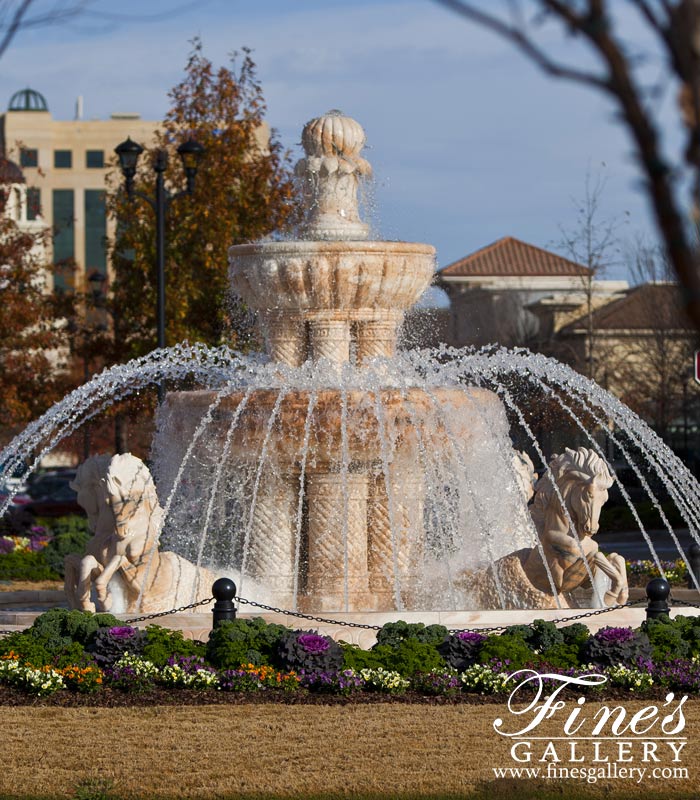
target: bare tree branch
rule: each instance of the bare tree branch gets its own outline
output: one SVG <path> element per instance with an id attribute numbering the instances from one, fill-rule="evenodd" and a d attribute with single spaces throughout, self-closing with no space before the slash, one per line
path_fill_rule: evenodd
<path id="1" fill-rule="evenodd" d="M 3 37 L 0 41 L 0 58 L 9 46 L 12 40 L 21 26 L 23 17 L 30 7 L 33 0 L 22 0 L 7 28 Z"/>
<path id="2" fill-rule="evenodd" d="M 540 9 L 559 21 L 571 32 L 581 35 L 597 55 L 607 73 L 605 77 L 556 63 L 527 33 L 505 22 L 499 17 L 476 8 L 463 0 L 436 0 L 463 17 L 492 31 L 513 44 L 546 73 L 601 90 L 617 104 L 622 120 L 633 140 L 641 167 L 646 179 L 646 188 L 666 250 L 684 290 L 687 312 L 700 330 L 700 270 L 694 244 L 688 235 L 686 214 L 674 194 L 676 179 L 665 159 L 652 112 L 645 109 L 642 89 L 636 85 L 632 72 L 634 64 L 616 36 L 606 0 L 589 0 L 586 13 L 576 11 L 573 3 L 562 0 L 532 0 Z M 679 0 L 675 3 L 661 1 L 666 17 L 662 19 L 648 0 L 632 0 L 667 53 L 671 69 L 683 84 L 687 99 L 682 111 L 688 134 L 688 143 L 685 158 L 695 177 L 695 213 L 700 219 L 700 0 Z"/>
<path id="3" fill-rule="evenodd" d="M 508 39 L 529 58 L 547 73 L 554 77 L 566 79 L 594 87 L 606 91 L 610 90 L 607 81 L 602 77 L 593 73 L 555 62 L 527 36 L 518 28 L 505 22 L 497 17 L 480 10 L 462 0 L 435 0 L 440 4 Z"/>

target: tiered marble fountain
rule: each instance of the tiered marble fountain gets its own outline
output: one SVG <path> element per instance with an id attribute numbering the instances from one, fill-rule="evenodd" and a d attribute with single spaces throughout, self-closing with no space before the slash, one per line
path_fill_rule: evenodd
<path id="1" fill-rule="evenodd" d="M 306 155 L 296 167 L 305 190 L 306 218 L 303 241 L 269 241 L 230 248 L 230 283 L 261 320 L 268 354 L 278 366 L 281 386 L 237 390 L 170 393 L 161 421 L 161 438 L 156 444 L 159 485 L 172 486 L 176 470 L 208 411 L 217 409 L 200 446 L 189 455 L 198 466 L 189 497 L 206 496 L 216 483 L 246 483 L 251 486 L 240 502 L 240 519 L 248 520 L 237 542 L 237 568 L 243 585 L 248 575 L 269 600 L 281 606 L 317 611 L 362 611 L 424 607 L 436 602 L 426 579 L 426 471 L 421 468 L 428 447 L 444 454 L 436 480 L 455 484 L 456 460 L 468 461 L 479 472 L 470 443 L 483 448 L 488 439 L 491 463 L 469 489 L 488 494 L 487 478 L 516 481 L 494 444 L 500 435 L 501 452 L 509 451 L 506 420 L 500 403 L 492 393 L 476 388 L 426 388 L 398 386 L 390 368 L 404 314 L 433 279 L 435 250 L 431 245 L 368 240 L 368 227 L 358 215 L 358 181 L 372 170 L 360 154 L 366 138 L 359 123 L 335 111 L 307 123 L 301 136 Z M 515 505 L 505 528 L 527 525 Z M 472 441 L 480 428 L 480 443 Z M 444 495 L 444 485 L 432 489 Z"/>
<path id="2" fill-rule="evenodd" d="M 534 607 L 545 619 L 579 607 L 617 604 L 627 597 L 624 558 L 599 552 L 596 540 L 600 511 L 613 483 L 626 503 L 660 573 L 664 567 L 628 493 L 606 457 L 609 444 L 625 459 L 658 515 L 655 527 L 662 529 L 688 563 L 661 499 L 672 499 L 693 541 L 700 542 L 700 485 L 664 443 L 627 407 L 589 380 L 551 358 L 498 348 L 394 352 L 403 316 L 432 280 L 435 252 L 429 245 L 371 240 L 358 212 L 358 184 L 371 170 L 360 154 L 365 136 L 359 124 L 336 111 L 307 123 L 302 136 L 306 154 L 296 168 L 305 191 L 306 217 L 303 240 L 269 241 L 230 248 L 231 286 L 260 317 L 269 357 L 241 355 L 228 348 L 181 344 L 111 368 L 70 394 L 23 431 L 0 454 L 0 482 L 25 464 L 27 476 L 54 447 L 115 402 L 165 382 L 191 390 L 170 392 L 160 411 L 152 455 L 155 485 L 144 463 L 130 455 L 93 457 L 80 469 L 76 485 L 94 534 L 83 557 L 69 557 L 66 566 L 66 592 L 72 606 L 130 613 L 172 609 L 207 596 L 215 574 L 233 576 L 242 597 L 287 609 L 342 614 L 367 622 L 367 613 L 464 626 L 529 621 Z M 556 415 L 584 446 L 545 453 L 533 426 L 548 426 Z M 632 610 L 594 618 L 602 624 L 639 623 Z M 538 463 L 539 481 L 529 457 L 513 450 L 512 434 Z M 202 637 L 202 623 L 181 623 Z M 10 497 L 0 504 L 0 516 L 10 506 Z"/>

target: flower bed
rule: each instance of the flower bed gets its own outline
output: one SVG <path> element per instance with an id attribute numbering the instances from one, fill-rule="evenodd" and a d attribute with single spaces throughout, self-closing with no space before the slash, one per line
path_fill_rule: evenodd
<path id="1" fill-rule="evenodd" d="M 456 700 L 470 696 L 503 696 L 520 681 L 511 674 L 526 669 L 549 675 L 603 674 L 607 680 L 602 687 L 586 689 L 593 694 L 629 692 L 637 695 L 668 691 L 700 692 L 700 616 L 646 621 L 640 628 L 604 628 L 592 634 L 579 623 L 560 628 L 542 620 L 510 627 L 498 636 L 469 631 L 451 632 L 439 625 L 388 623 L 379 631 L 376 644 L 369 651 L 310 631 L 294 630 L 259 619 L 226 622 L 212 632 L 207 643 L 185 640 L 181 633 L 150 624 L 144 631 L 124 624 L 110 615 L 55 609 L 38 617 L 31 628 L 0 640 L 0 685 L 33 696 L 44 697 L 62 692 L 76 696 L 120 693 L 126 695 L 187 691 L 210 697 L 216 694 L 291 696 L 301 703 L 308 698 L 439 698 Z"/>
<path id="2" fill-rule="evenodd" d="M 655 562 L 651 560 L 633 560 L 626 562 L 628 581 L 630 586 L 646 586 L 651 579 L 661 577 L 661 574 Z M 666 580 L 673 586 L 686 586 L 688 579 L 688 571 L 684 560 L 680 558 L 674 561 L 660 561 Z"/>

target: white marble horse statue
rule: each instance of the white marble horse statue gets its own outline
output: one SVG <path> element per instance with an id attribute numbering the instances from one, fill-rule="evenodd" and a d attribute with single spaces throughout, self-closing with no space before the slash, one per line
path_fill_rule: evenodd
<path id="1" fill-rule="evenodd" d="M 77 491 L 79 504 L 87 511 L 89 528 L 93 534 L 84 555 L 71 554 L 65 558 L 65 591 L 71 608 L 130 613 L 148 613 L 174 608 L 204 599 L 211 595 L 211 586 L 216 576 L 205 568 L 198 567 L 175 553 L 159 550 L 159 544 L 163 515 L 151 474 L 143 461 L 130 454 L 93 456 L 81 465 L 71 486 Z"/>
<path id="2" fill-rule="evenodd" d="M 537 481 L 531 515 L 539 540 L 539 545 L 513 552 L 498 560 L 491 566 L 459 579 L 477 608 L 542 608 L 597 607 L 627 602 L 628 593 L 625 559 L 614 552 L 607 556 L 599 551 L 598 544 L 593 538 L 598 531 L 600 514 L 613 479 L 604 460 L 592 449 L 580 447 L 576 450 L 568 449 L 551 459 L 548 472 Z"/>

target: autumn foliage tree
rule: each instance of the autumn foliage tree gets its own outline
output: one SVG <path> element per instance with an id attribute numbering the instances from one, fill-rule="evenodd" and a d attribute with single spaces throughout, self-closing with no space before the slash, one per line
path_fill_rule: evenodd
<path id="1" fill-rule="evenodd" d="M 29 231 L 21 229 L 10 215 L 5 214 L 10 188 L 7 184 L 0 186 L 0 444 L 10 438 L 15 429 L 38 416 L 63 395 L 68 378 L 66 372 L 60 368 L 61 353 L 67 355 L 65 315 L 69 314 L 70 298 L 58 296 L 46 291 L 45 237 L 49 234 L 46 230 Z"/>
<path id="2" fill-rule="evenodd" d="M 154 181 L 152 162 L 156 151 L 163 148 L 169 154 L 166 182 L 172 194 L 185 186 L 182 166 L 175 149 L 190 136 L 205 147 L 192 196 L 178 197 L 169 207 L 166 222 L 166 337 L 169 345 L 184 340 L 240 345 L 240 320 L 227 302 L 227 250 L 231 245 L 255 240 L 288 227 L 294 219 L 292 174 L 287 156 L 264 122 L 265 104 L 251 56 L 245 49 L 238 65 L 235 56 L 230 68 L 216 69 L 203 55 L 201 43 L 196 39 L 182 81 L 170 93 L 172 104 L 152 147 L 142 154 L 134 189 L 152 197 Z M 156 275 L 155 270 L 155 216 L 148 203 L 138 199 L 128 200 L 121 189 L 111 194 L 111 211 L 117 216 L 119 233 L 112 252 L 116 278 L 110 291 L 116 349 L 114 361 L 145 354 L 155 346 Z"/>

